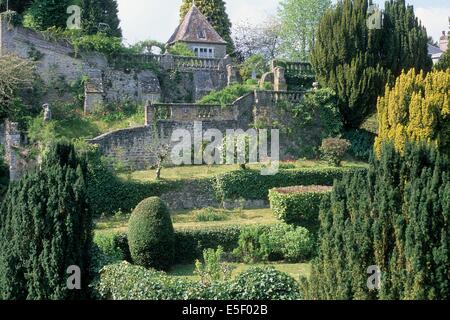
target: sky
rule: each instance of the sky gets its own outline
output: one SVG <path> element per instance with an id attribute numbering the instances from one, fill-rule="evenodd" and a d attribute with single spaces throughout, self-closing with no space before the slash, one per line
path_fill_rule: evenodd
<path id="1" fill-rule="evenodd" d="M 121 25 L 126 43 L 131 44 L 143 40 L 151 39 L 166 42 L 177 26 L 179 22 L 179 10 L 182 0 L 118 0 Z M 448 19 L 450 15 L 450 0 L 407 0 L 407 3 L 414 5 L 416 14 L 425 26 L 429 34 L 436 40 L 438 40 L 443 30 L 449 30 Z M 256 23 L 263 21 L 266 17 L 276 15 L 279 2 L 279 0 L 226 0 L 227 11 L 233 24 L 239 23 L 241 21 Z M 374 0 L 374 2 L 379 4 L 382 8 L 385 0 Z"/>

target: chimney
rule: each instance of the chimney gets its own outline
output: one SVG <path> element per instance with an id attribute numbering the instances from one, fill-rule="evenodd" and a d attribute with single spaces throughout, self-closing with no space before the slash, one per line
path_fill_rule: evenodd
<path id="1" fill-rule="evenodd" d="M 444 30 L 442 33 L 442 36 L 440 38 L 439 45 L 440 49 L 444 52 L 446 52 L 448 48 L 448 36 Z"/>

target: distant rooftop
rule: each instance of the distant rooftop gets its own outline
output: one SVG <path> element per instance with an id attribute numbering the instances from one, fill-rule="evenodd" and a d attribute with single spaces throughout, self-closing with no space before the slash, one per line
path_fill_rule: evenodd
<path id="1" fill-rule="evenodd" d="M 169 45 L 173 44 L 180 41 L 183 42 L 208 43 L 219 44 L 228 44 L 223 39 L 211 25 L 206 18 L 199 10 L 194 4 L 187 14 L 182 22 L 177 28 L 174 33 L 170 38 L 168 42 Z"/>

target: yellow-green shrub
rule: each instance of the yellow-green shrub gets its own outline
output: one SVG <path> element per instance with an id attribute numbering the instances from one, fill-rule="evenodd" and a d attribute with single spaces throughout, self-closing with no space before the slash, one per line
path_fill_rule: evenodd
<path id="1" fill-rule="evenodd" d="M 379 135 L 375 142 L 375 149 L 378 156 L 381 151 L 381 146 L 384 141 L 390 141 L 394 143 L 396 149 L 403 153 L 408 140 L 416 142 L 423 141 L 435 146 L 445 153 L 450 153 L 450 109 L 449 105 L 450 79 L 450 68 L 445 71 L 432 71 L 425 76 L 412 70 L 407 73 L 402 73 L 397 79 L 395 85 L 391 88 L 387 86 L 384 96 L 378 99 L 378 109 Z"/>

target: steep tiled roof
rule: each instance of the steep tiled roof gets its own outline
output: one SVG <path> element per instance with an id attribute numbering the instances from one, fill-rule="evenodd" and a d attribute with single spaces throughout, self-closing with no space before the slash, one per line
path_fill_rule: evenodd
<path id="1" fill-rule="evenodd" d="M 188 42 L 208 43 L 221 44 L 227 44 L 222 38 L 215 30 L 208 21 L 206 17 L 205 17 L 194 4 L 186 15 L 183 21 L 177 28 L 174 33 L 169 40 L 167 44 L 172 44 L 179 41 Z"/>

